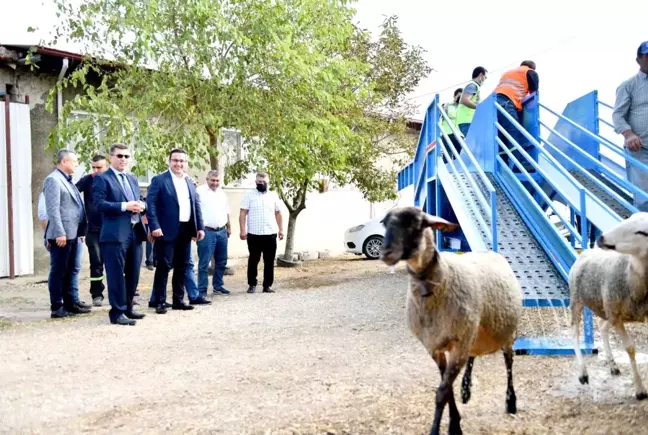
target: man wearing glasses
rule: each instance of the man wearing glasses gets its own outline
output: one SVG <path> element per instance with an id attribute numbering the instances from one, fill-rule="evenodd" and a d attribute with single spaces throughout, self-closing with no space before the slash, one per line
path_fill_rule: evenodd
<path id="1" fill-rule="evenodd" d="M 105 264 L 107 279 L 109 300 L 111 307 L 109 314 L 111 323 L 121 325 L 133 325 L 146 315 L 133 311 L 133 300 L 139 280 L 140 267 L 142 259 L 142 243 L 146 238 L 147 234 L 142 222 L 141 213 L 145 211 L 145 203 L 140 200 L 140 187 L 136 177 L 126 172 L 130 159 L 128 148 L 125 144 L 115 144 L 110 147 L 111 168 L 94 178 L 93 193 L 97 209 L 102 215 L 102 225 L 100 235 L 101 250 Z"/>
<path id="2" fill-rule="evenodd" d="M 152 178 L 147 195 L 147 214 L 151 235 L 155 240 L 154 247 L 157 263 L 154 278 L 151 302 L 157 304 L 155 313 L 162 314 L 166 313 L 166 289 L 169 271 L 173 268 L 172 285 L 173 298 L 171 308 L 177 310 L 192 310 L 194 306 L 183 303 L 185 286 L 185 271 L 190 266 L 191 240 L 201 241 L 204 237 L 204 227 L 200 201 L 193 183 L 184 172 L 188 159 L 186 151 L 174 148 L 169 155 L 169 170 Z M 209 304 L 204 298 L 198 298 L 193 304 Z"/>

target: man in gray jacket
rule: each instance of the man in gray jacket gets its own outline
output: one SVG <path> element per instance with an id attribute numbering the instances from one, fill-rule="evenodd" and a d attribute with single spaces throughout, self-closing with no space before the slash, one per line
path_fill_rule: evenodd
<path id="1" fill-rule="evenodd" d="M 78 157 L 70 150 L 63 149 L 57 152 L 57 168 L 44 179 L 43 190 L 45 198 L 48 220 L 45 236 L 50 246 L 50 270 L 48 282 L 52 314 L 51 318 L 59 318 L 91 311 L 87 308 L 80 307 L 74 303 L 71 290 L 71 282 L 78 245 L 78 237 L 82 242 L 87 226 L 87 220 L 82 199 L 78 190 L 72 180 L 72 176 L 78 164 Z"/>

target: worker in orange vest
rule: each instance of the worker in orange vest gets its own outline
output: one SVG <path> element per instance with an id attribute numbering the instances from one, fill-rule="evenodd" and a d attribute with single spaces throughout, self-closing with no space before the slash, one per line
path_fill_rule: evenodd
<path id="1" fill-rule="evenodd" d="M 523 101 L 528 95 L 537 92 L 539 84 L 539 77 L 536 71 L 536 64 L 532 61 L 526 60 L 521 63 L 520 67 L 508 71 L 503 74 L 495 90 L 493 91 L 496 95 L 496 101 L 511 117 L 522 125 Z M 531 146 L 528 140 L 521 131 L 508 120 L 505 115 L 498 110 L 497 116 L 498 122 L 513 138 L 520 146 L 526 150 Z M 518 161 L 523 165 L 528 172 L 533 172 L 535 168 L 518 152 L 514 150 L 513 154 Z M 511 150 L 516 147 L 501 132 L 497 132 L 499 137 L 506 146 Z M 502 150 L 498 151 L 504 161 L 508 165 L 508 155 Z M 520 172 L 518 167 L 514 165 L 513 172 Z"/>

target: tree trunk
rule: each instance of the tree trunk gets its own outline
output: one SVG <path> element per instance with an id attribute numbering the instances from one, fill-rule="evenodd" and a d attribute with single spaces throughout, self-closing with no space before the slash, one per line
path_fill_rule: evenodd
<path id="1" fill-rule="evenodd" d="M 303 209 L 299 208 L 289 212 L 288 229 L 287 229 L 285 250 L 284 252 L 283 259 L 287 261 L 292 261 L 293 257 L 294 235 L 295 235 L 296 221 L 298 216 Z"/>
<path id="2" fill-rule="evenodd" d="M 215 135 L 212 130 L 208 130 L 209 140 L 211 149 L 215 149 L 215 154 L 210 153 L 209 160 L 210 158 L 210 169 L 215 170 L 219 170 L 219 161 L 218 157 L 219 151 L 217 145 L 217 140 Z"/>

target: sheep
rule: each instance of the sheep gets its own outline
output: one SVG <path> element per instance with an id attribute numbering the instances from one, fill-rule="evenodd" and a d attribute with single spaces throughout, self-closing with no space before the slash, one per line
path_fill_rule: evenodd
<path id="1" fill-rule="evenodd" d="M 609 328 L 613 327 L 618 333 L 629 356 L 633 375 L 636 400 L 642 400 L 648 397 L 638 372 L 635 357 L 635 344 L 626 331 L 623 323 L 644 321 L 648 313 L 648 213 L 639 211 L 602 234 L 597 240 L 597 247 L 582 252 L 573 265 L 569 274 L 569 281 L 574 349 L 579 370 L 579 380 L 581 384 L 589 384 L 589 379 L 579 345 L 579 329 L 583 307 L 588 307 L 600 320 L 599 325 L 607 362 L 612 375 L 617 376 L 621 374 L 612 356 L 609 341 Z"/>
<path id="2" fill-rule="evenodd" d="M 503 351 L 507 375 L 506 409 L 508 413 L 515 414 L 517 409 L 512 371 L 513 357 L 513 348 L 522 307 L 521 291 L 520 286 L 509 264 L 503 256 L 493 251 L 459 254 L 440 252 L 436 249 L 434 230 L 453 231 L 459 226 L 423 212 L 415 207 L 401 207 L 389 211 L 382 221 L 385 228 L 385 235 L 381 253 L 381 260 L 391 267 L 401 260 L 406 262 L 410 280 L 406 303 L 406 322 L 411 332 L 423 345 L 438 366 L 441 374 L 441 382 L 436 393 L 436 409 L 431 434 L 438 434 L 445 404 L 449 405 L 449 434 L 461 434 L 460 416 L 454 398 L 453 383 L 464 365 L 469 361 L 464 377 L 462 394 L 465 403 L 470 395 L 470 371 L 474 357 L 493 353 L 499 350 Z"/>

